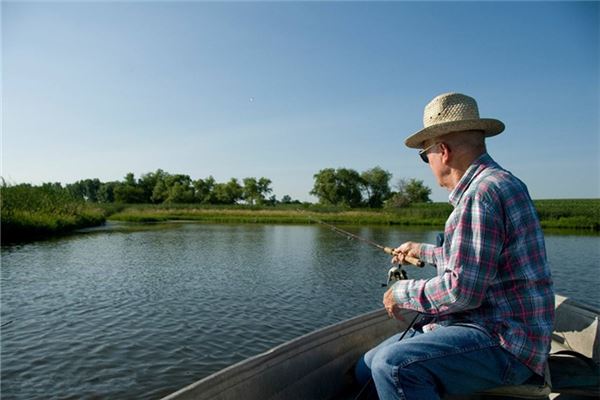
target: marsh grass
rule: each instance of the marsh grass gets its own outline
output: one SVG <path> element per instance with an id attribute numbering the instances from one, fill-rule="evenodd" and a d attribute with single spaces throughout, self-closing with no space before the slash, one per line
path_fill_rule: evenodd
<path id="1" fill-rule="evenodd" d="M 213 223 L 277 223 L 302 224 L 314 222 L 309 217 L 335 224 L 370 225 L 404 225 L 443 226 L 453 207 L 447 203 L 423 203 L 396 209 L 354 209 L 304 204 L 300 205 L 282 205 L 274 207 L 228 206 L 168 205 L 155 206 L 153 205 L 129 206 L 109 218 L 113 220 L 136 222 L 162 222 L 170 220 L 186 220 Z M 600 199 L 568 200 L 534 200 L 543 228 L 600 231 Z"/>
<path id="2" fill-rule="evenodd" d="M 209 223 L 252 223 L 303 224 L 316 223 L 315 219 L 334 224 L 365 225 L 413 225 L 442 227 L 452 211 L 452 206 L 447 203 L 429 203 L 413 204 L 407 207 L 390 209 L 351 209 L 346 207 L 324 206 L 307 203 L 297 204 L 280 204 L 272 206 L 172 204 L 150 205 L 94 204 L 75 199 L 67 190 L 58 185 L 33 186 L 25 184 L 9 186 L 2 182 L 0 195 L 1 207 L 1 230 L 3 242 L 50 236 L 81 228 L 101 225 L 107 218 L 117 221 L 139 222 L 194 221 Z M 554 229 L 600 232 L 600 199 L 566 200 L 534 200 L 543 228 Z"/>
<path id="3" fill-rule="evenodd" d="M 356 210 L 344 208 L 324 207 L 306 204 L 301 206 L 281 206 L 265 208 L 240 206 L 224 208 L 216 207 L 169 207 L 141 206 L 129 207 L 109 218 L 113 220 L 136 222 L 161 222 L 169 220 L 184 220 L 220 223 L 267 223 L 300 224 L 315 223 L 316 219 L 333 224 L 372 225 L 443 225 L 448 214 L 446 206 L 433 207 L 429 205 L 424 205 L 422 210 L 416 209 L 407 209 L 402 212 L 385 210 L 362 209 Z"/>
<path id="4" fill-rule="evenodd" d="M 534 202 L 543 227 L 548 228 L 581 229 L 600 231 L 600 199 L 558 199 L 554 200 L 537 200 Z"/>
<path id="5" fill-rule="evenodd" d="M 32 186 L 25 184 L 10 186 L 3 182 L 0 188 L 1 216 L 1 231 L 3 243 L 18 240 L 56 235 L 80 228 L 99 225 L 105 222 L 107 211 L 98 206 L 91 205 L 73 198 L 67 190 L 57 185 Z"/>

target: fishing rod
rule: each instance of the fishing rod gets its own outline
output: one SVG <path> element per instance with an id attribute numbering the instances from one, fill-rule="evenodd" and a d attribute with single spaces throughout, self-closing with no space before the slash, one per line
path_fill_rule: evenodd
<path id="1" fill-rule="evenodd" d="M 381 250 L 390 255 L 395 256 L 394 249 L 374 242 L 368 239 L 361 237 L 350 232 L 344 230 L 334 225 L 330 224 L 306 214 L 303 210 L 298 209 L 297 211 L 303 213 L 311 220 L 318 223 L 323 225 L 329 228 L 335 232 L 345 237 L 355 239 L 370 245 Z M 423 267 L 425 263 L 417 258 L 412 256 L 406 255 L 404 259 L 407 262 L 415 266 L 419 267 Z"/>

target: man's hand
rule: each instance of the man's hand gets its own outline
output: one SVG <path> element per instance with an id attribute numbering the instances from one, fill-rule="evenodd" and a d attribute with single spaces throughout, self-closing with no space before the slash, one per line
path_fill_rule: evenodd
<path id="1" fill-rule="evenodd" d="M 408 256 L 414 257 L 418 259 L 420 258 L 421 248 L 421 243 L 407 242 L 394 249 L 394 256 L 392 259 L 392 263 L 399 264 L 405 264 L 405 257 Z"/>
<path id="2" fill-rule="evenodd" d="M 383 299 L 383 303 L 386 310 L 389 316 L 398 320 L 403 321 L 405 320 L 401 314 L 401 310 L 402 310 L 396 302 L 393 296 L 392 287 L 385 292 Z"/>

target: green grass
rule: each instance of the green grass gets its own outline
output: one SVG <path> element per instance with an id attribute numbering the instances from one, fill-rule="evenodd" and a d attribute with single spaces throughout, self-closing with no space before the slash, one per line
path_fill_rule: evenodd
<path id="1" fill-rule="evenodd" d="M 314 205 L 304 205 L 282 205 L 275 207 L 226 206 L 161 206 L 143 205 L 129 206 L 122 211 L 111 216 L 111 220 L 135 222 L 162 222 L 170 220 L 185 220 L 212 223 L 265 223 L 304 224 L 314 222 L 314 218 L 330 223 L 340 224 L 367 225 L 443 225 L 447 216 L 447 207 L 432 207 L 428 205 L 423 205 L 424 210 L 408 209 L 404 212 L 392 212 L 381 210 L 339 208 Z M 303 211 L 298 211 L 299 207 Z"/>
<path id="2" fill-rule="evenodd" d="M 600 231 L 600 199 L 566 199 L 562 200 L 538 200 L 534 201 L 539 216 L 543 227 L 548 228 L 577 229 L 584 229 L 596 231 Z"/>
<path id="3" fill-rule="evenodd" d="M 65 188 L 54 185 L 35 186 L 27 185 L 8 186 L 4 183 L 1 187 L 2 217 L 1 233 L 3 242 L 50 236 L 104 223 L 107 217 L 112 220 L 136 222 L 160 222 L 178 220 L 186 220 L 207 223 L 257 223 L 298 224 L 314 223 L 316 219 L 333 224 L 372 225 L 413 225 L 442 227 L 453 209 L 448 203 L 430 203 L 416 204 L 400 209 L 355 209 L 309 204 L 282 204 L 275 206 L 248 206 L 240 205 L 230 206 L 177 204 L 163 205 L 145 205 L 91 204 L 74 199 Z M 542 225 L 545 229 L 596 232 L 600 231 L 600 199 L 590 199 L 576 200 L 534 200 Z"/>
<path id="4" fill-rule="evenodd" d="M 442 226 L 452 211 L 452 206 L 446 203 L 424 203 L 394 210 L 350 209 L 346 208 L 326 207 L 315 205 L 283 205 L 274 207 L 226 206 L 199 206 L 195 205 L 159 206 L 147 205 L 137 206 L 129 206 L 120 212 L 113 215 L 109 219 L 136 222 L 161 222 L 171 220 L 186 220 L 210 223 L 289 223 L 294 224 L 311 223 L 309 216 L 332 224 L 375 225 L 405 225 Z M 588 200 L 534 200 L 543 228 L 600 231 L 600 199 L 590 199 Z M 304 212 L 296 211 L 300 207 Z"/>
<path id="5" fill-rule="evenodd" d="M 98 206 L 90 205 L 82 201 L 77 201 L 62 187 L 51 185 L 38 186 L 24 185 L 9 186 L 3 183 L 0 188 L 1 210 L 1 226 L 2 242 L 6 242 L 50 236 L 65 233 L 80 228 L 99 225 L 105 222 L 108 211 Z"/>

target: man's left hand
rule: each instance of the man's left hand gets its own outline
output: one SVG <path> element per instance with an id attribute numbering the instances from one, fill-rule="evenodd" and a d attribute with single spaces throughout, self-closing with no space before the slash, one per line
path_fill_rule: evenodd
<path id="1" fill-rule="evenodd" d="M 383 297 L 383 303 L 386 310 L 389 316 L 398 320 L 404 321 L 404 317 L 401 314 L 402 309 L 400 307 L 396 302 L 394 298 L 392 288 L 389 288 L 385 293 Z"/>

